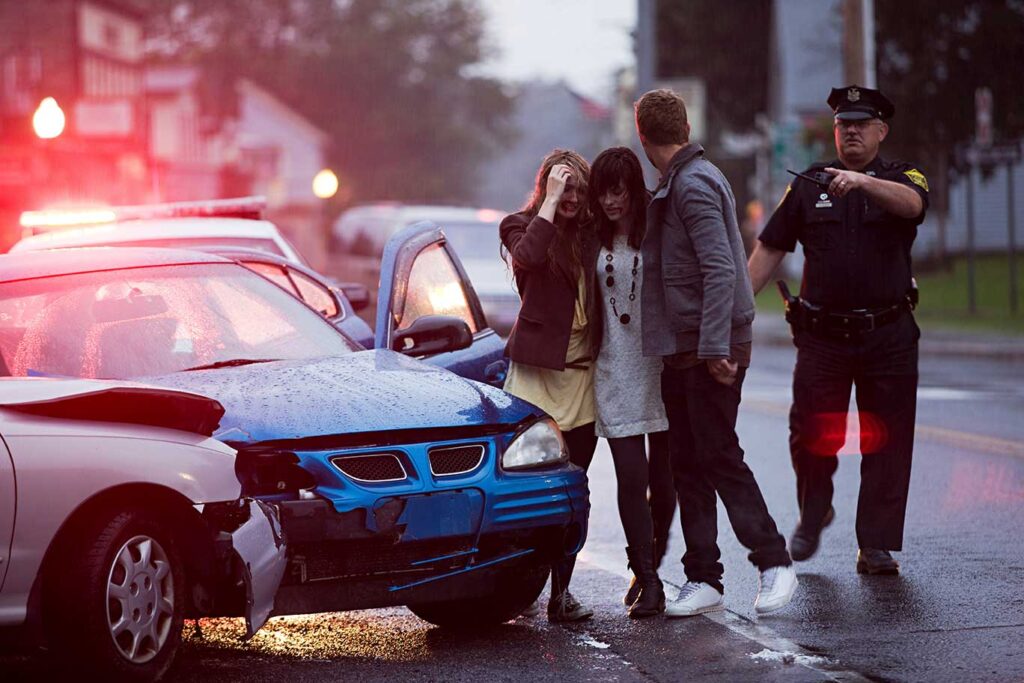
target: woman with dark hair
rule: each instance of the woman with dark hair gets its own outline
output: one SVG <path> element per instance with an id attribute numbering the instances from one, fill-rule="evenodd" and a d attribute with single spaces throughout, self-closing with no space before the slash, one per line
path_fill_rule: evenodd
<path id="1" fill-rule="evenodd" d="M 675 507 L 675 495 L 667 436 L 668 423 L 661 395 L 660 382 L 662 363 L 661 357 L 645 357 L 642 352 L 641 319 L 642 262 L 640 248 L 645 232 L 648 195 L 638 157 L 626 147 L 608 148 L 596 158 L 591 169 L 589 201 L 601 245 L 596 261 L 597 286 L 602 303 L 597 307 L 603 316 L 603 333 L 595 365 L 596 434 L 609 440 L 617 479 L 619 512 L 628 545 L 626 552 L 634 577 L 624 599 L 632 618 L 654 616 L 665 610 L 665 595 L 656 570 L 664 555 Z M 650 462 L 645 451 L 645 434 L 650 445 Z"/>
<path id="2" fill-rule="evenodd" d="M 585 160 L 575 152 L 556 149 L 545 157 L 537 174 L 531 198 L 520 212 L 507 216 L 499 226 L 502 244 L 509 257 L 522 303 L 518 318 L 509 336 L 506 349 L 511 362 L 504 390 L 544 409 L 562 430 L 571 462 L 587 470 L 596 448 L 592 345 L 600 333 L 592 327 L 601 319 L 596 313 L 590 266 L 595 260 L 599 244 L 591 227 L 586 199 L 589 168 Z M 568 591 L 575 559 L 553 565 L 548 615 L 551 622 L 570 622 L 589 618 L 594 613 L 580 604 Z"/>

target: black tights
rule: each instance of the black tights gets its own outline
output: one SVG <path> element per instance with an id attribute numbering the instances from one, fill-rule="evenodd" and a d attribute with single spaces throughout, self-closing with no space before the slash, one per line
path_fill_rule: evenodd
<path id="1" fill-rule="evenodd" d="M 676 496 L 673 482 L 667 432 L 649 434 L 650 462 L 645 451 L 644 435 L 608 439 L 615 468 L 618 493 L 618 509 L 628 545 L 632 548 L 652 547 L 655 554 L 655 565 L 659 564 L 664 553 L 675 509 Z"/>
<path id="2" fill-rule="evenodd" d="M 591 423 L 562 433 L 569 452 L 570 462 L 584 469 L 585 471 L 589 469 L 597 444 L 597 438 L 595 434 L 595 423 Z M 552 565 L 552 580 L 551 595 L 556 596 L 568 589 L 575 564 L 576 555 L 564 559 Z"/>

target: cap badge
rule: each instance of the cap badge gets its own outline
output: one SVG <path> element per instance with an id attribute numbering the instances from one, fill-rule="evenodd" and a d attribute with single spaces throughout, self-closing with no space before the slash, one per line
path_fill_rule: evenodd
<path id="1" fill-rule="evenodd" d="M 847 92 L 847 97 L 848 101 L 853 102 L 858 102 L 861 96 L 860 90 L 854 87 L 850 87 Z"/>

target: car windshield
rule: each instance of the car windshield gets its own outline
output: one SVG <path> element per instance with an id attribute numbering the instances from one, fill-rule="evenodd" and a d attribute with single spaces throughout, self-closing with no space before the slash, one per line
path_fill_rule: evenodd
<path id="1" fill-rule="evenodd" d="M 327 322 L 277 286 L 237 264 L 215 263 L 148 267 L 64 275 L 0 284 L 0 374 L 18 376 L 61 376 L 121 379 L 152 376 L 206 367 L 223 367 L 282 359 L 299 359 L 348 354 L 357 348 Z"/>
<path id="2" fill-rule="evenodd" d="M 498 225 L 492 222 L 473 221 L 471 222 L 444 222 L 440 224 L 444 233 L 461 259 L 500 259 L 500 241 Z"/>

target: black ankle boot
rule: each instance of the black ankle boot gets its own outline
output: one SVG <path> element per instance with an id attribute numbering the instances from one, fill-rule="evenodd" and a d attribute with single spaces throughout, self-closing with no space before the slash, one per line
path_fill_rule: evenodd
<path id="1" fill-rule="evenodd" d="M 631 618 L 641 618 L 658 615 L 665 610 L 665 596 L 662 584 L 654 567 L 654 559 L 652 550 L 650 546 L 635 548 L 626 548 L 627 555 L 640 588 L 639 596 L 629 609 L 628 613 Z"/>

